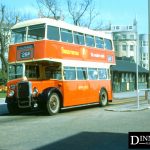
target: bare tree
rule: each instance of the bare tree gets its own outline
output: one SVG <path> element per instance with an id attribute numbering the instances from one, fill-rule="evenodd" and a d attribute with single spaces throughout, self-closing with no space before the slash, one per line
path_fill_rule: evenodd
<path id="1" fill-rule="evenodd" d="M 85 12 L 81 21 L 81 26 L 86 26 L 84 27 L 95 29 L 96 28 L 95 25 L 96 25 L 95 20 L 100 20 L 100 16 L 99 11 L 98 13 L 95 7 L 95 2 L 92 0 L 90 2 L 90 4 L 86 12 Z"/>
<path id="2" fill-rule="evenodd" d="M 5 16 L 6 12 L 5 10 L 5 6 L 1 4 L 0 9 L 0 15 L 1 13 L 0 18 L 0 48 L 1 46 L 0 53 L 0 57 L 2 64 L 2 70 L 3 74 L 7 73 L 7 60 L 5 56 L 5 54 L 8 49 L 8 44 L 10 36 L 10 27 L 11 27 L 10 23 L 6 22 L 6 18 Z M 9 19 L 8 17 L 7 19 Z"/>
<path id="3" fill-rule="evenodd" d="M 61 18 L 62 17 L 62 13 L 61 9 L 60 9 L 58 4 L 58 0 L 36 0 L 39 10 L 39 17 L 44 17 L 53 18 L 57 20 Z M 60 2 L 60 0 L 59 0 L 59 4 Z"/>
<path id="4" fill-rule="evenodd" d="M 17 23 L 18 20 L 24 20 L 23 16 L 21 16 L 19 12 L 17 14 L 17 11 L 8 9 L 6 9 L 6 6 L 2 4 L 0 4 L 0 57 L 2 65 L 2 73 L 5 77 L 6 76 L 8 71 L 8 66 L 7 68 L 8 63 L 6 55 L 8 51 L 8 49 L 10 42 L 10 31 L 12 26 Z M 27 20 L 27 17 L 26 18 Z"/>
<path id="5" fill-rule="evenodd" d="M 91 3 L 91 0 L 84 0 L 79 2 L 70 0 L 67 0 L 67 3 L 69 14 L 72 16 L 73 22 L 75 25 L 79 25 L 79 27 L 81 23 L 81 19 L 87 10 Z"/>
<path id="6" fill-rule="evenodd" d="M 74 25 L 83 26 L 90 28 L 92 28 L 94 29 L 98 27 L 93 27 L 94 21 L 95 20 L 100 16 L 95 7 L 95 5 L 94 0 L 79 0 L 81 1 L 75 0 L 69 0 L 63 1 L 63 6 L 65 5 L 65 1 L 67 3 L 67 7 L 66 9 L 62 9 L 61 7 L 60 0 L 36 0 L 38 6 L 39 12 L 39 17 L 44 17 L 53 18 L 57 20 L 61 19 L 62 21 L 62 17 L 64 20 L 65 14 L 66 12 L 65 12 L 61 10 L 66 10 L 67 12 L 68 15 L 69 12 L 70 17 L 72 20 Z M 69 17 L 67 15 L 67 17 L 67 21 Z M 101 26 L 101 23 L 99 23 L 99 26 Z M 98 26 L 97 23 L 96 26 Z"/>
<path id="7" fill-rule="evenodd" d="M 100 29 L 102 25 L 102 21 L 98 21 L 101 20 L 100 18 L 100 14 L 99 13 L 96 9 L 95 5 L 95 1 L 93 0 L 83 0 L 79 2 L 80 1 L 75 1 L 67 0 L 68 10 L 68 11 L 72 18 L 73 19 L 73 23 L 76 25 L 82 26 L 93 29 Z"/>

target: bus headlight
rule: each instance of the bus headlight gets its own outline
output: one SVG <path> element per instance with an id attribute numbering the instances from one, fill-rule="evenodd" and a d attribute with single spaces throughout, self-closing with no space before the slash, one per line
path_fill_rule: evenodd
<path id="1" fill-rule="evenodd" d="M 11 86 L 10 84 L 10 89 L 13 90 L 15 90 L 16 86 L 17 85 L 12 84 Z"/>
<path id="2" fill-rule="evenodd" d="M 34 86 L 33 92 L 33 96 L 36 96 L 38 93 L 38 89 L 35 87 Z"/>
<path id="3" fill-rule="evenodd" d="M 15 92 L 12 90 L 10 90 L 8 94 L 9 97 L 15 96 L 14 95 Z"/>

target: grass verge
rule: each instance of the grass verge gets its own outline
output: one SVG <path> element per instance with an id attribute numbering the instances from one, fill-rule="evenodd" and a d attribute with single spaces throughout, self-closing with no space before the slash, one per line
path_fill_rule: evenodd
<path id="1" fill-rule="evenodd" d="M 4 92 L 0 92 L 0 98 L 5 98 L 6 97 L 6 93 Z"/>

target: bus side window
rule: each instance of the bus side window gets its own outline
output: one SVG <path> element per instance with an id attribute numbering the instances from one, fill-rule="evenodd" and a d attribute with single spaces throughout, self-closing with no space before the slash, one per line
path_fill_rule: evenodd
<path id="1" fill-rule="evenodd" d="M 73 43 L 73 39 L 72 32 L 71 30 L 63 29 L 61 27 L 61 40 L 64 42 Z"/>
<path id="2" fill-rule="evenodd" d="M 59 80 L 62 79 L 61 73 L 61 69 L 60 66 L 49 66 L 45 67 L 45 75 L 46 79 L 55 79 Z"/>
<path id="3" fill-rule="evenodd" d="M 89 68 L 88 70 L 88 74 L 89 80 L 97 80 L 98 78 L 98 73 L 96 68 Z"/>
<path id="4" fill-rule="evenodd" d="M 45 35 L 45 24 L 40 24 L 38 25 L 33 25 L 28 27 L 28 38 L 27 36 L 28 40 L 27 38 L 28 41 L 33 41 L 41 39 L 44 39 Z"/>
<path id="5" fill-rule="evenodd" d="M 85 44 L 84 39 L 84 35 L 82 33 L 74 32 L 74 40 L 75 44 L 84 45 Z"/>
<path id="6" fill-rule="evenodd" d="M 112 50 L 112 41 L 108 39 L 104 39 L 105 47 L 105 49 L 110 50 Z"/>
<path id="7" fill-rule="evenodd" d="M 67 80 L 76 80 L 76 72 L 75 67 L 64 67 L 64 79 Z"/>
<path id="8" fill-rule="evenodd" d="M 88 35 L 85 36 L 86 40 L 86 45 L 89 46 L 95 47 L 94 36 Z"/>
<path id="9" fill-rule="evenodd" d="M 97 48 L 104 48 L 104 42 L 103 38 L 97 37 L 95 37 L 96 45 Z"/>
<path id="10" fill-rule="evenodd" d="M 25 74 L 27 78 L 39 78 L 40 77 L 39 66 L 33 65 L 26 65 L 26 69 Z"/>
<path id="11" fill-rule="evenodd" d="M 25 39 L 26 33 L 26 29 L 24 26 L 23 28 L 13 29 L 12 31 L 12 35 L 11 42 L 12 44 L 16 43 L 25 42 L 26 37 Z"/>
<path id="12" fill-rule="evenodd" d="M 87 69 L 85 68 L 80 67 L 78 68 L 77 69 L 77 79 L 80 80 L 86 80 L 87 78 Z"/>
<path id="13" fill-rule="evenodd" d="M 100 68 L 99 70 L 98 68 L 99 79 L 107 79 L 107 70 L 104 68 Z"/>
<path id="14" fill-rule="evenodd" d="M 59 32 L 59 28 L 58 27 L 48 26 L 48 27 L 47 31 L 48 29 L 47 34 L 47 38 L 51 40 L 54 40 L 59 41 L 60 39 Z"/>

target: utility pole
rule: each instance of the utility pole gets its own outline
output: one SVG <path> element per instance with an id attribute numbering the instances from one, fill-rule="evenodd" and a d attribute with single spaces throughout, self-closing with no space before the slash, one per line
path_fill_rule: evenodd
<path id="1" fill-rule="evenodd" d="M 139 101 L 139 83 L 138 85 L 139 79 L 139 72 L 138 68 L 139 60 L 139 41 L 137 27 L 137 20 L 135 17 L 134 24 L 136 27 L 136 85 L 137 89 L 136 87 L 137 91 L 137 108 L 139 109 L 140 106 Z"/>
<path id="2" fill-rule="evenodd" d="M 149 56 L 149 71 L 148 84 L 148 88 L 150 88 L 150 0 L 148 0 L 148 42 Z"/>

